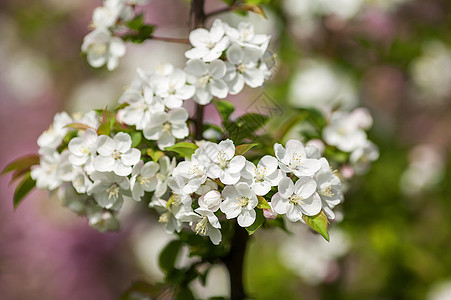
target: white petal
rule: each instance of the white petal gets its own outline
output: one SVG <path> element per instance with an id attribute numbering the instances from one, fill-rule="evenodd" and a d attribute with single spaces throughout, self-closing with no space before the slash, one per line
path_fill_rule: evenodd
<path id="1" fill-rule="evenodd" d="M 312 196 L 302 201 L 303 202 L 301 206 L 302 212 L 306 215 L 312 216 L 318 214 L 321 210 L 322 205 L 321 200 L 318 194 L 315 192 Z"/>
<path id="2" fill-rule="evenodd" d="M 287 177 L 285 177 L 280 181 L 278 186 L 278 190 L 281 196 L 282 197 L 287 199 L 288 198 L 293 194 L 294 190 L 294 185 L 291 179 Z"/>
<path id="3" fill-rule="evenodd" d="M 226 72 L 226 67 L 225 63 L 221 60 L 213 60 L 208 66 L 208 73 L 214 78 L 218 79 L 223 78 Z"/>
<path id="4" fill-rule="evenodd" d="M 208 48 L 202 47 L 197 47 L 186 51 L 185 53 L 185 57 L 189 59 L 200 59 L 202 58 L 210 52 Z"/>
<path id="5" fill-rule="evenodd" d="M 227 172 L 232 173 L 239 173 L 244 167 L 246 163 L 246 160 L 244 156 L 240 155 L 236 156 L 229 162 L 229 164 L 227 170 Z"/>
<path id="6" fill-rule="evenodd" d="M 238 182 L 239 181 L 241 176 L 240 173 L 235 173 L 221 172 L 223 173 L 219 176 L 220 180 L 223 184 L 232 185 Z"/>
<path id="7" fill-rule="evenodd" d="M 115 149 L 115 144 L 113 140 L 109 137 L 105 135 L 100 135 L 97 141 L 97 151 L 100 155 L 105 156 L 110 156 L 113 152 Z"/>
<path id="8" fill-rule="evenodd" d="M 182 139 L 188 136 L 189 134 L 189 129 L 187 125 L 185 124 L 176 124 L 171 126 L 171 133 L 174 137 L 178 139 Z"/>
<path id="9" fill-rule="evenodd" d="M 97 156 L 94 160 L 94 169 L 100 172 L 105 172 L 112 171 L 114 166 L 115 160 L 111 157 Z"/>
<path id="10" fill-rule="evenodd" d="M 205 41 L 208 41 L 210 38 L 210 32 L 207 30 L 203 28 L 199 28 L 190 32 L 189 37 L 190 43 L 195 47 L 204 47 L 205 45 Z"/>
<path id="11" fill-rule="evenodd" d="M 208 82 L 208 87 L 212 95 L 222 99 L 226 98 L 228 93 L 228 87 L 226 83 L 221 79 L 211 79 L 209 83 Z"/>
<path id="12" fill-rule="evenodd" d="M 122 153 L 123 153 L 129 150 L 131 147 L 132 142 L 131 139 L 130 135 L 127 134 L 123 132 L 119 132 L 114 136 L 113 140 L 115 144 L 115 148 Z"/>
<path id="13" fill-rule="evenodd" d="M 261 181 L 263 182 L 256 182 L 252 187 L 252 188 L 256 195 L 263 196 L 267 194 L 271 189 L 271 185 L 267 182 L 265 181 Z"/>
<path id="14" fill-rule="evenodd" d="M 137 148 L 133 148 L 121 155 L 121 159 L 124 164 L 129 166 L 134 165 L 140 160 L 141 154 L 140 150 L 136 149 Z"/>
<path id="15" fill-rule="evenodd" d="M 133 167 L 124 165 L 121 160 L 115 160 L 113 168 L 114 173 L 120 176 L 127 176 L 132 173 L 132 168 Z"/>
<path id="16" fill-rule="evenodd" d="M 204 75 L 207 71 L 207 64 L 199 59 L 192 59 L 187 62 L 186 65 L 185 71 L 189 73 L 193 74 L 199 77 Z"/>
<path id="17" fill-rule="evenodd" d="M 244 57 L 244 53 L 241 48 L 241 47 L 237 45 L 234 45 L 228 48 L 226 53 L 228 61 L 233 64 L 236 65 L 242 62 L 242 61 Z"/>
<path id="18" fill-rule="evenodd" d="M 177 124 L 182 124 L 186 122 L 188 118 L 188 112 L 183 108 L 176 108 L 168 112 L 168 120 L 170 123 Z"/>
<path id="19" fill-rule="evenodd" d="M 253 224 L 256 218 L 256 214 L 255 210 L 243 210 L 237 219 L 238 223 L 241 227 L 247 227 Z"/>

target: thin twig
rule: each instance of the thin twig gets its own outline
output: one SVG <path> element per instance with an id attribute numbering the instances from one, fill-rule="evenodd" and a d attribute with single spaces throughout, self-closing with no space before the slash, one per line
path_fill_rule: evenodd
<path id="1" fill-rule="evenodd" d="M 206 14 L 206 18 L 207 18 L 220 14 L 227 12 L 233 11 L 233 10 L 237 8 L 238 7 L 232 6 L 228 6 L 217 10 Z"/>

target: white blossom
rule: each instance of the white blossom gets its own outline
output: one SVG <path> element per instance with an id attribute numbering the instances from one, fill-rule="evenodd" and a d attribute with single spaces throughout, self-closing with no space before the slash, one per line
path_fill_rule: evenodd
<path id="1" fill-rule="evenodd" d="M 245 82 L 249 87 L 255 88 L 263 85 L 265 78 L 265 70 L 259 68 L 259 57 L 255 55 L 255 51 L 248 51 L 237 45 L 233 45 L 227 49 L 226 55 L 227 59 L 226 65 L 227 67 L 227 72 L 224 78 L 228 85 L 230 94 L 234 95 L 239 93 L 243 89 Z"/>
<path id="2" fill-rule="evenodd" d="M 132 141 L 130 135 L 120 132 L 115 135 L 113 139 L 105 135 L 98 136 L 97 146 L 97 150 L 99 154 L 94 160 L 94 167 L 97 171 L 104 172 L 115 171 L 113 172 L 120 176 L 128 176 L 132 171 L 132 166 L 136 164 L 140 159 L 141 154 L 139 150 L 135 148 L 131 148 Z"/>
<path id="3" fill-rule="evenodd" d="M 255 34 L 254 26 L 247 22 L 241 22 L 238 26 L 238 28 L 234 28 L 226 24 L 226 34 L 230 39 L 232 44 L 236 44 L 244 48 L 252 49 L 257 51 L 261 57 L 267 49 L 270 40 L 270 36 L 263 34 Z"/>
<path id="4" fill-rule="evenodd" d="M 229 43 L 229 38 L 225 34 L 224 25 L 220 19 L 216 19 L 211 27 L 210 31 L 203 28 L 199 28 L 192 31 L 189 36 L 190 43 L 195 47 L 185 52 L 185 56 L 189 59 L 201 59 L 206 62 L 210 62 L 214 60 L 219 58 L 224 50 L 228 47 Z"/>
<path id="5" fill-rule="evenodd" d="M 321 199 L 323 209 L 329 219 L 334 219 L 335 215 L 332 210 L 333 208 L 341 202 L 343 197 L 342 192 L 342 188 L 341 183 L 339 179 L 332 171 L 327 160 L 324 158 L 320 158 L 321 165 L 321 169 L 315 174 L 314 178 L 317 184 L 316 190 Z"/>
<path id="6" fill-rule="evenodd" d="M 208 179 L 194 192 L 198 195 L 203 195 L 209 192 L 210 191 L 219 189 L 218 188 L 218 184 L 211 179 L 210 178 L 206 178 Z"/>
<path id="7" fill-rule="evenodd" d="M 108 29 L 102 27 L 96 29 L 85 36 L 82 46 L 82 51 L 87 53 L 87 59 L 89 64 L 93 67 L 98 68 L 106 64 L 108 69 L 108 70 L 112 71 L 117 67 L 119 62 L 119 58 L 125 55 L 126 49 L 125 43 L 121 39 L 117 37 L 113 37 L 111 33 Z"/>
<path id="8" fill-rule="evenodd" d="M 155 94 L 163 99 L 164 105 L 169 108 L 177 108 L 182 106 L 184 100 L 192 98 L 195 92 L 195 87 L 187 84 L 187 78 L 186 73 L 182 70 L 178 69 L 174 69 L 172 72 L 164 76 L 154 76 L 153 80 L 155 88 Z"/>
<path id="9" fill-rule="evenodd" d="M 69 129 L 65 126 L 73 122 L 72 118 L 65 112 L 60 112 L 62 113 L 57 113 L 54 117 L 52 125 L 38 137 L 37 143 L 40 148 L 39 153 L 41 154 L 42 151 L 56 150 L 63 140 L 64 136 L 68 133 Z"/>
<path id="10" fill-rule="evenodd" d="M 187 62 L 185 70 L 188 76 L 188 82 L 195 86 L 196 90 L 194 96 L 194 100 L 201 105 L 205 105 L 211 102 L 213 96 L 223 99 L 228 95 L 228 87 L 223 78 L 226 73 L 226 64 L 221 60 L 214 60 L 209 63 L 207 63 L 199 59 L 192 59 Z"/>
<path id="11" fill-rule="evenodd" d="M 214 245 L 218 245 L 222 239 L 222 235 L 220 231 L 221 225 L 218 219 L 214 213 L 210 210 L 204 207 L 200 207 L 195 210 L 196 213 L 188 213 L 180 219 L 185 222 L 196 223 L 193 227 L 195 232 L 200 235 L 205 236 L 209 236 L 210 240 Z"/>
<path id="12" fill-rule="evenodd" d="M 92 129 L 87 129 L 81 137 L 77 137 L 72 139 L 69 143 L 68 148 L 70 152 L 69 160 L 73 165 L 77 166 L 81 166 L 85 164 L 91 164 L 95 154 L 96 154 L 97 144 L 97 140 L 98 136 L 96 131 Z"/>
<path id="13" fill-rule="evenodd" d="M 60 186 L 64 181 L 70 181 L 73 176 L 73 168 L 68 159 L 70 154 L 67 150 L 62 152 L 61 154 L 56 151 L 47 150 L 41 153 L 39 166 L 33 167 L 31 171 L 31 177 L 36 181 L 36 185 L 38 189 L 44 189 L 53 190 Z"/>
<path id="14" fill-rule="evenodd" d="M 218 144 L 208 143 L 205 148 L 205 154 L 208 156 L 212 163 L 209 166 L 207 172 L 208 177 L 214 179 L 219 178 L 222 183 L 230 185 L 234 184 L 238 182 L 241 176 L 241 170 L 244 168 L 246 161 L 245 157 L 241 155 L 235 156 L 235 146 L 231 140 L 227 139 L 228 140 L 222 141 Z"/>
<path id="15" fill-rule="evenodd" d="M 185 193 L 193 193 L 200 188 L 201 185 L 206 182 L 207 176 L 207 168 L 211 162 L 203 157 L 203 147 L 196 149 L 195 153 L 191 157 L 191 159 L 181 162 L 177 166 L 174 170 L 173 175 L 185 177 L 188 181 L 184 189 Z"/>
<path id="16" fill-rule="evenodd" d="M 185 205 L 178 205 L 168 204 L 168 201 L 159 198 L 155 198 L 149 203 L 149 207 L 154 208 L 160 213 L 160 216 L 158 222 L 164 224 L 166 232 L 170 234 L 181 231 L 183 225 L 181 219 L 187 214 L 192 212 L 191 208 Z"/>
<path id="17" fill-rule="evenodd" d="M 159 169 L 159 165 L 154 162 L 147 162 L 145 165 L 143 161 L 139 161 L 133 168 L 132 172 L 132 176 L 130 180 L 130 187 L 133 199 L 139 202 L 144 195 L 144 192 L 148 192 L 155 191 L 158 181 L 157 176 L 156 178 L 156 173 Z"/>
<path id="18" fill-rule="evenodd" d="M 95 171 L 91 176 L 91 178 L 94 182 L 88 194 L 93 196 L 95 200 L 101 207 L 109 209 L 118 210 L 121 208 L 123 201 L 123 195 L 129 196 L 130 183 L 128 177 L 124 176 L 119 176 L 112 172 L 99 172 Z"/>
<path id="19" fill-rule="evenodd" d="M 363 147 L 367 140 L 366 132 L 361 128 L 365 128 L 369 125 L 368 115 L 362 115 L 358 110 L 356 114 L 342 111 L 337 111 L 331 114 L 329 125 L 323 129 L 323 137 L 326 143 L 335 146 L 339 149 L 346 152 L 351 152 L 358 148 Z"/>
<path id="20" fill-rule="evenodd" d="M 375 161 L 379 158 L 379 150 L 377 146 L 373 143 L 371 141 L 367 140 L 363 146 L 356 149 L 352 152 L 349 159 L 352 166 L 354 170 L 357 174 L 362 174 L 366 172 L 369 168 L 371 163 Z"/>
<path id="21" fill-rule="evenodd" d="M 271 189 L 272 186 L 278 185 L 280 180 L 285 176 L 282 171 L 278 169 L 278 164 L 277 159 L 269 155 L 265 155 L 259 162 L 256 167 L 252 162 L 247 161 L 245 166 L 241 173 L 242 178 L 243 176 L 243 181 L 249 184 L 256 195 L 263 196 L 267 194 Z"/>
<path id="22" fill-rule="evenodd" d="M 95 8 L 93 12 L 92 21 L 94 28 L 106 28 L 111 27 L 116 24 L 119 18 L 125 7 L 125 4 L 123 0 L 104 0 L 103 6 Z"/>
<path id="23" fill-rule="evenodd" d="M 247 227 L 253 224 L 256 218 L 255 206 L 256 208 L 258 201 L 257 197 L 255 194 L 250 188 L 248 184 L 241 182 L 233 186 L 225 186 L 222 192 L 222 195 L 224 199 L 220 207 L 221 211 L 226 214 L 227 219 L 237 218 L 238 224 L 242 227 Z"/>
<path id="24" fill-rule="evenodd" d="M 160 158 L 159 158 L 158 162 L 159 166 L 159 172 L 156 174 L 158 182 L 156 187 L 155 194 L 158 198 L 162 196 L 166 193 L 167 189 L 167 180 L 170 175 L 172 175 L 172 173 L 175 167 L 176 163 L 175 158 L 171 160 L 168 156 L 164 156 Z"/>
<path id="25" fill-rule="evenodd" d="M 156 112 L 151 114 L 149 121 L 143 131 L 144 137 L 149 140 L 157 140 L 157 143 L 160 149 L 164 150 L 165 146 L 166 148 L 175 144 L 175 139 L 183 139 L 189 135 L 189 129 L 186 123 L 188 116 L 188 112 L 183 108 L 182 107 L 171 110 L 167 113 L 163 111 L 161 112 Z"/>
<path id="26" fill-rule="evenodd" d="M 279 166 L 282 171 L 286 173 L 293 172 L 297 177 L 306 176 L 312 176 L 320 169 L 321 165 L 318 159 L 313 159 L 307 157 L 306 151 L 303 145 L 300 141 L 296 140 L 289 140 L 286 144 L 286 149 L 280 144 L 276 143 L 274 146 L 275 155 L 279 161 Z"/>
<path id="27" fill-rule="evenodd" d="M 164 112 L 164 106 L 163 102 L 161 98 L 154 95 L 154 92 L 151 87 L 146 86 L 141 89 L 130 88 L 126 90 L 119 100 L 119 103 L 126 103 L 130 104 L 123 109 L 124 112 L 121 119 L 125 124 L 131 125 L 135 125 L 137 130 L 143 130 L 151 120 L 151 114 Z"/>
<path id="28" fill-rule="evenodd" d="M 317 183 L 310 177 L 304 176 L 298 179 L 295 185 L 291 179 L 287 177 L 282 179 L 279 183 L 278 188 L 278 192 L 272 197 L 271 201 L 273 208 L 273 210 L 279 214 L 285 214 L 289 220 L 294 222 L 302 220 L 302 215 L 312 216 L 318 214 L 321 210 L 321 199 L 316 192 Z"/>

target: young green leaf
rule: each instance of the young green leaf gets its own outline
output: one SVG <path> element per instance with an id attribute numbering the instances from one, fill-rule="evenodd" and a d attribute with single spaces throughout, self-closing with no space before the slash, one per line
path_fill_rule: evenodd
<path id="1" fill-rule="evenodd" d="M 257 208 L 262 209 L 272 209 L 270 205 L 268 203 L 264 197 L 260 196 L 258 196 L 258 201 Z"/>
<path id="2" fill-rule="evenodd" d="M 303 215 L 303 219 L 309 227 L 320 234 L 321 234 L 329 243 L 330 239 L 328 231 L 328 226 L 329 222 L 324 212 L 322 210 L 320 213 L 314 216 L 311 216 Z"/>
<path id="3" fill-rule="evenodd" d="M 159 259 L 159 265 L 161 269 L 167 273 L 169 273 L 172 269 L 176 268 L 174 266 L 179 252 L 183 244 L 182 241 L 178 240 L 173 240 L 167 244 L 160 254 Z"/>
<path id="4" fill-rule="evenodd" d="M 192 143 L 186 142 L 181 142 L 169 147 L 164 148 L 166 149 L 164 150 L 175 152 L 180 155 L 187 158 L 191 158 L 192 155 L 198 147 L 197 145 Z"/>
<path id="5" fill-rule="evenodd" d="M 232 113 L 233 113 L 235 109 L 233 104 L 230 102 L 226 100 L 214 100 L 213 102 L 217 109 L 220 114 L 223 121 L 227 121 L 230 117 Z"/>
<path id="6" fill-rule="evenodd" d="M 131 135 L 132 143 L 131 147 L 133 148 L 137 147 L 140 143 L 142 139 L 142 135 L 141 132 L 137 131 L 135 132 L 133 132 L 129 135 Z"/>
<path id="7" fill-rule="evenodd" d="M 258 145 L 257 143 L 252 143 L 254 144 L 244 144 L 236 146 L 235 153 L 235 155 L 242 155 L 248 151 L 252 148 Z"/>
<path id="8" fill-rule="evenodd" d="M 154 162 L 157 163 L 160 158 L 164 156 L 164 152 L 157 150 L 151 149 L 153 148 L 148 148 L 146 151 L 147 155 L 151 157 Z"/>
<path id="9" fill-rule="evenodd" d="M 36 181 L 32 179 L 30 173 L 27 173 L 22 180 L 18 185 L 15 190 L 14 194 L 13 199 L 14 208 L 16 209 L 17 207 L 26 195 L 35 187 L 36 183 Z"/>
<path id="10" fill-rule="evenodd" d="M 2 171 L 0 175 L 2 175 L 15 170 L 20 170 L 29 169 L 33 165 L 38 165 L 40 162 L 39 156 L 34 154 L 30 155 L 27 155 L 16 159 L 7 165 Z"/>
<path id="11" fill-rule="evenodd" d="M 256 209 L 256 219 L 252 225 L 248 227 L 246 227 L 246 229 L 250 235 L 254 234 L 257 229 L 260 228 L 265 221 L 266 220 L 261 209 Z"/>

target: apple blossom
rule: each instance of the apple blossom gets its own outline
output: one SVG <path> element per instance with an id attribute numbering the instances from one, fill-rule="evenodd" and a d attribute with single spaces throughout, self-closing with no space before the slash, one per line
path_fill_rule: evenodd
<path id="1" fill-rule="evenodd" d="M 155 191 L 158 181 L 156 177 L 156 173 L 159 169 L 159 165 L 154 162 L 147 162 L 145 165 L 143 161 L 139 161 L 133 168 L 130 181 L 130 187 L 133 199 L 139 202 L 144 195 L 144 191 L 145 192 Z"/>
<path id="2" fill-rule="evenodd" d="M 245 157 L 241 155 L 235 156 L 235 146 L 231 140 L 227 139 L 227 140 L 222 141 L 218 144 L 208 143 L 205 148 L 205 154 L 208 156 L 212 163 L 209 166 L 207 172 L 208 177 L 214 179 L 219 178 L 222 183 L 230 185 L 234 184 L 238 182 L 241 176 L 240 172 L 244 168 L 246 161 Z"/>
<path id="3" fill-rule="evenodd" d="M 255 206 L 256 207 L 258 203 L 257 197 L 255 194 L 250 188 L 248 184 L 241 182 L 235 185 L 231 186 L 225 186 L 223 190 L 222 195 L 224 199 L 220 206 L 221 211 L 226 214 L 227 219 L 237 218 L 238 224 L 242 227 L 247 227 L 253 224 L 256 218 Z"/>
<path id="4" fill-rule="evenodd" d="M 221 56 L 223 51 L 228 47 L 229 43 L 229 38 L 225 34 L 224 25 L 220 19 L 216 19 L 213 24 L 209 31 L 203 28 L 199 28 L 192 31 L 189 36 L 190 43 L 195 47 L 185 52 L 185 56 L 189 59 L 201 59 L 206 62 L 210 62 L 213 61 Z"/>
<path id="5" fill-rule="evenodd" d="M 287 177 L 282 179 L 279 183 L 278 187 L 278 191 L 271 199 L 272 206 L 274 211 L 279 214 L 285 214 L 289 220 L 294 222 L 302 220 L 302 215 L 312 216 L 318 214 L 321 210 L 321 198 L 316 192 L 317 184 L 311 177 L 303 176 L 298 179 L 295 184 L 291 179 Z"/>
<path id="6" fill-rule="evenodd" d="M 303 145 L 300 141 L 296 140 L 289 140 L 286 144 L 286 149 L 280 144 L 276 143 L 274 146 L 275 155 L 279 161 L 279 166 L 282 171 L 286 173 L 293 172 L 297 177 L 306 176 L 312 176 L 320 169 L 321 165 L 318 159 L 308 158 L 306 151 Z"/>
<path id="7" fill-rule="evenodd" d="M 120 176 L 112 172 L 101 172 L 95 171 L 91 176 L 91 178 L 94 182 L 91 188 L 88 192 L 88 195 L 93 195 L 94 199 L 101 207 L 109 209 L 118 210 L 121 208 L 123 201 L 123 195 L 129 195 L 130 183 L 128 177 L 124 176 Z"/>
<path id="8" fill-rule="evenodd" d="M 342 189 L 341 183 L 338 177 L 332 172 L 328 162 L 325 158 L 320 158 L 321 165 L 321 169 L 315 174 L 314 178 L 317 184 L 317 192 L 321 199 L 324 212 L 325 212 L 328 218 L 332 219 L 336 218 L 332 210 L 332 209 L 341 202 L 343 196 L 341 191 Z"/>
<path id="9" fill-rule="evenodd" d="M 171 110 L 167 113 L 163 111 L 150 114 L 149 121 L 143 131 L 144 137 L 149 140 L 157 140 L 158 147 L 162 150 L 167 147 L 171 146 L 175 144 L 175 139 L 183 139 L 189 135 L 189 129 L 186 123 L 188 116 L 188 112 L 183 108 L 182 107 Z"/>
<path id="10" fill-rule="evenodd" d="M 263 196 L 267 194 L 271 189 L 272 186 L 276 186 L 279 182 L 284 176 L 283 172 L 278 169 L 278 164 L 277 159 L 269 155 L 265 155 L 259 162 L 256 167 L 252 162 L 247 161 L 245 166 L 241 173 L 243 180 L 249 184 L 256 195 Z"/>
<path id="11" fill-rule="evenodd" d="M 97 150 L 99 154 L 94 160 L 94 167 L 97 171 L 104 172 L 114 171 L 114 173 L 120 176 L 126 176 L 132 173 L 132 166 L 138 163 L 141 155 L 140 151 L 135 148 L 131 148 L 132 143 L 130 135 L 120 132 L 115 135 L 113 139 L 104 135 L 99 136 L 97 142 Z"/>

